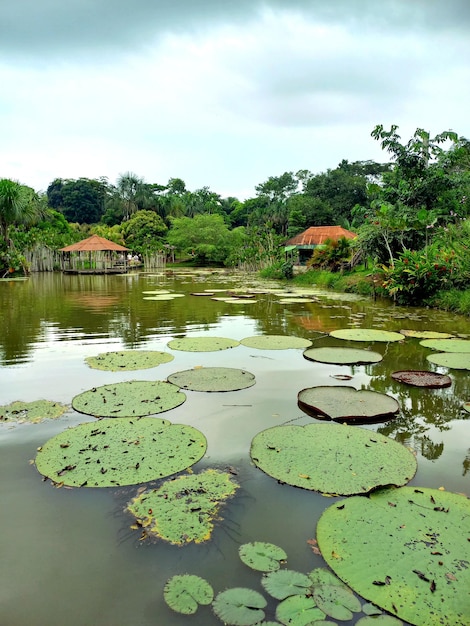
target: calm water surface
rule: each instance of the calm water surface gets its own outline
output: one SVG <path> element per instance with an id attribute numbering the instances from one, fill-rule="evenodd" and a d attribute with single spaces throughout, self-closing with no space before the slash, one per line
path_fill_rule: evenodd
<path id="1" fill-rule="evenodd" d="M 234 467 L 242 487 L 222 511 L 223 518 L 208 544 L 179 548 L 160 542 L 139 542 L 140 533 L 130 530 L 132 520 L 124 509 L 138 487 L 120 489 L 56 489 L 43 480 L 31 463 L 38 447 L 59 431 L 93 419 L 70 410 L 58 420 L 31 425 L 0 424 L 1 505 L 0 510 L 0 626 L 168 626 L 221 624 L 206 606 L 191 618 L 171 612 L 162 601 L 162 589 L 167 579 L 174 574 L 191 573 L 205 577 L 219 591 L 227 587 L 243 586 L 260 589 L 258 574 L 249 570 L 238 560 L 238 545 L 252 541 L 269 541 L 284 547 L 289 557 L 288 566 L 304 573 L 324 564 L 321 557 L 312 553 L 306 541 L 315 536 L 316 520 L 332 499 L 279 483 L 252 466 L 249 459 L 250 440 L 261 430 L 288 422 L 301 425 L 315 422 L 297 407 L 297 392 L 309 386 L 347 384 L 391 394 L 401 403 L 400 416 L 388 423 L 369 426 L 415 449 L 419 469 L 411 484 L 470 494 L 470 427 L 461 403 L 469 401 L 468 372 L 438 368 L 425 361 L 430 351 L 410 337 L 400 344 L 372 344 L 385 358 L 378 364 L 354 367 L 317 364 L 303 358 L 301 350 L 263 351 L 243 347 L 212 353 L 174 352 L 166 345 L 174 336 L 205 335 L 237 339 L 260 334 L 289 334 L 311 339 L 315 346 L 349 345 L 328 336 L 330 330 L 353 327 L 428 330 L 470 335 L 469 319 L 426 309 L 401 309 L 388 304 L 334 294 L 320 295 L 317 302 L 281 304 L 277 293 L 258 293 L 256 301 L 230 305 L 191 293 L 247 287 L 262 289 L 258 280 L 222 272 L 196 271 L 163 274 L 136 273 L 123 276 L 67 276 L 60 274 L 33 275 L 28 281 L 0 281 L 0 406 L 18 400 L 47 399 L 69 404 L 74 396 L 95 386 L 123 380 L 165 380 L 169 374 L 199 365 L 242 368 L 256 375 L 256 386 L 241 391 L 225 393 L 186 392 L 187 402 L 161 416 L 174 422 L 189 424 L 203 431 L 208 441 L 207 455 L 193 469 Z M 87 367 L 85 357 L 108 351 L 139 348 L 168 351 L 176 357 L 169 363 L 137 372 L 102 372 Z M 389 378 L 392 371 L 407 369 L 425 369 L 451 374 L 452 387 L 441 390 L 423 390 L 402 385 Z M 172 301 L 144 301 L 143 290 L 167 289 L 186 295 Z M 331 377 L 338 374 L 352 375 L 352 381 L 341 382 Z"/>

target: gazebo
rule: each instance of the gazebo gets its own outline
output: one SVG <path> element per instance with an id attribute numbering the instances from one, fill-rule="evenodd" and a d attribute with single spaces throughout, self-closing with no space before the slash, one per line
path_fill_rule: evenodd
<path id="1" fill-rule="evenodd" d="M 301 264 L 305 263 L 312 255 L 315 248 L 324 244 L 326 240 L 336 241 L 343 237 L 347 239 L 354 239 L 358 235 L 340 226 L 318 226 L 311 227 L 286 241 L 284 245 L 285 252 L 298 252 L 299 260 Z"/>
<path id="2" fill-rule="evenodd" d="M 79 242 L 65 247 L 59 250 L 61 254 L 61 270 L 65 273 L 88 274 L 99 274 L 120 273 L 127 272 L 128 267 L 126 254 L 129 249 L 97 235 L 92 236 Z"/>

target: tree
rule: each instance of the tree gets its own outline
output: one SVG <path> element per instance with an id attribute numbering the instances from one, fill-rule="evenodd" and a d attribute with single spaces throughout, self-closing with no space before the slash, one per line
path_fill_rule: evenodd
<path id="1" fill-rule="evenodd" d="M 42 216 L 43 208 L 36 193 L 32 188 L 22 185 L 17 181 L 9 179 L 0 179 L 0 250 L 2 265 L 8 268 L 20 264 L 25 272 L 27 269 L 24 262 L 16 252 L 13 242 L 10 236 L 10 228 L 14 225 L 28 225 L 32 224 Z"/>
<path id="2" fill-rule="evenodd" d="M 121 231 L 124 237 L 126 246 L 141 254 L 148 252 L 154 252 L 162 249 L 163 239 L 168 229 L 160 216 L 152 210 L 141 210 L 134 213 L 131 218 L 122 224 Z"/>
<path id="3" fill-rule="evenodd" d="M 109 189 L 106 181 L 93 179 L 80 178 L 78 179 L 55 179 L 49 186 L 47 190 L 47 195 L 48 203 L 50 207 L 63 213 L 68 221 L 83 224 L 91 224 L 99 222 L 104 212 L 105 202 Z"/>
<path id="4" fill-rule="evenodd" d="M 142 191 L 144 183 L 143 179 L 139 177 L 134 173 L 129 171 L 119 176 L 116 184 L 118 193 L 123 203 L 124 211 L 124 219 L 128 220 L 132 214 L 138 210 L 138 203 L 139 195 L 142 195 Z"/>
<path id="5" fill-rule="evenodd" d="M 192 255 L 196 263 L 202 264 L 213 263 L 225 263 L 230 256 L 234 247 L 239 247 L 241 243 L 240 238 L 242 234 L 238 228 L 231 232 L 220 214 L 198 214 L 194 218 L 184 217 L 171 219 L 171 227 L 168 232 L 167 239 L 169 244 L 175 246 L 177 250 L 183 253 Z"/>

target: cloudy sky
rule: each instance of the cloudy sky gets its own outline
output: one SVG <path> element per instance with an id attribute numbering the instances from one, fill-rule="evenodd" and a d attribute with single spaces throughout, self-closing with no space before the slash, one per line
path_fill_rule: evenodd
<path id="1" fill-rule="evenodd" d="M 306 168 L 315 173 L 336 167 L 341 160 L 387 159 L 370 134 L 375 124 L 397 124 L 404 141 L 420 126 L 434 134 L 450 129 L 470 138 L 470 0 L 1 0 L 0 13 L 0 178 L 12 178 L 43 191 L 54 178 L 107 177 L 112 184 L 122 172 L 133 171 L 150 183 L 166 183 L 170 177 L 183 178 L 191 191 L 206 185 L 223 196 L 234 195 L 242 199 L 254 195 L 254 187 L 271 176 Z"/>

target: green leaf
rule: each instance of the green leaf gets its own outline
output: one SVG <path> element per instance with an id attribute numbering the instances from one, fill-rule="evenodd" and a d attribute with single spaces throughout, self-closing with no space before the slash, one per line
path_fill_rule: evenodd
<path id="1" fill-rule="evenodd" d="M 353 619 L 353 612 L 361 612 L 361 603 L 351 591 L 337 585 L 319 585 L 314 587 L 313 592 L 313 597 L 318 607 L 328 616 L 343 621 L 347 621 Z"/>
<path id="2" fill-rule="evenodd" d="M 253 542 L 244 544 L 239 547 L 239 556 L 242 562 L 249 567 L 255 570 L 265 572 L 270 572 L 278 570 L 283 562 L 287 559 L 287 555 L 283 549 L 273 544 L 264 542 Z"/>
<path id="3" fill-rule="evenodd" d="M 351 348 L 333 347 L 322 347 L 320 348 L 311 348 L 304 351 L 303 355 L 306 359 L 319 362 L 343 365 L 354 364 L 364 364 L 380 362 L 383 358 L 381 354 L 371 351 Z"/>
<path id="4" fill-rule="evenodd" d="M 405 336 L 410 337 L 424 339 L 448 339 L 453 337 L 453 335 L 448 333 L 444 333 L 435 331 L 422 331 L 401 329 L 399 332 Z"/>
<path id="5" fill-rule="evenodd" d="M 238 346 L 239 342 L 236 340 L 226 338 L 214 337 L 196 337 L 190 336 L 181 338 L 174 339 L 168 342 L 168 347 L 175 350 L 194 352 L 206 352 L 223 350 L 233 348 Z"/>
<path id="6" fill-rule="evenodd" d="M 470 370 L 470 353 L 458 352 L 454 353 L 450 352 L 441 352 L 443 353 L 431 354 L 426 357 L 429 362 L 439 366 L 447 367 L 451 369 Z"/>
<path id="7" fill-rule="evenodd" d="M 70 486 L 107 487 L 138 484 L 170 476 L 187 468 L 194 464 L 204 456 L 207 446 L 206 439 L 201 432 L 190 426 L 175 424 L 156 418 L 122 418 L 118 420 L 102 420 L 98 422 L 88 422 L 62 432 L 49 439 L 40 449 L 35 460 L 38 471 L 55 482 Z"/>
<path id="8" fill-rule="evenodd" d="M 317 607 L 312 597 L 296 596 L 289 597 L 277 605 L 275 618 L 283 624 L 290 626 L 307 626 L 314 622 L 325 618 L 325 613 Z"/>
<path id="9" fill-rule="evenodd" d="M 419 342 L 422 346 L 443 352 L 456 353 L 470 353 L 470 340 L 460 339 L 454 338 L 452 339 L 425 339 Z"/>
<path id="10" fill-rule="evenodd" d="M 324 493 L 346 495 L 366 493 L 381 486 L 406 484 L 415 474 L 417 466 L 416 459 L 412 452 L 397 442 L 378 433 L 358 427 L 330 423 L 301 426 L 277 426 L 258 433 L 251 442 L 251 457 L 256 466 L 279 481 L 295 486 Z"/>
<path id="11" fill-rule="evenodd" d="M 363 617 L 356 622 L 356 626 L 401 626 L 403 625 L 402 621 L 390 615 L 383 614 L 378 616 L 369 616 Z"/>
<path id="12" fill-rule="evenodd" d="M 184 575 L 176 575 L 169 579 L 165 585 L 163 594 L 166 604 L 176 612 L 188 615 L 196 613 L 197 609 L 199 605 L 207 605 L 212 602 L 214 595 L 211 585 L 204 579 L 198 576 L 186 574 Z"/>
<path id="13" fill-rule="evenodd" d="M 369 390 L 358 390 L 350 386 L 318 386 L 304 389 L 298 393 L 298 403 L 300 408 L 309 414 L 328 417 L 334 420 L 342 421 L 359 419 L 365 421 L 373 421 L 379 418 L 386 419 L 391 417 L 399 411 L 399 404 L 394 398 L 388 395 Z"/>
<path id="14" fill-rule="evenodd" d="M 468 521 L 470 517 L 470 500 L 464 496 L 430 488 L 405 487 L 397 489 L 383 489 L 372 494 L 369 498 L 355 497 L 345 499 L 340 507 L 335 503 L 323 512 L 317 525 L 317 539 L 323 556 L 335 573 L 362 597 L 411 624 L 419 626 L 432 626 L 445 623 L 454 626 L 467 626 L 469 614 L 468 590 L 470 586 L 470 571 L 468 555 Z"/>
<path id="15" fill-rule="evenodd" d="M 262 578 L 261 583 L 265 590 L 273 597 L 279 600 L 283 600 L 288 597 L 294 595 L 306 595 L 312 586 L 312 582 L 308 576 L 293 570 L 284 569 L 280 569 L 264 575 Z"/>
<path id="16" fill-rule="evenodd" d="M 257 624 L 264 619 L 265 614 L 263 610 L 267 604 L 265 598 L 259 593 L 251 589 L 245 588 L 232 588 L 219 593 L 216 597 L 212 605 L 214 613 L 226 624 L 233 626 L 251 626 Z"/>
<path id="17" fill-rule="evenodd" d="M 17 422 L 26 422 L 37 423 L 47 419 L 55 419 L 61 416 L 67 411 L 69 407 L 60 403 L 46 400 L 38 400 L 30 402 L 15 401 L 7 405 L 0 406 L 0 421 Z"/>
<path id="18" fill-rule="evenodd" d="M 379 342 L 392 342 L 404 340 L 404 336 L 400 333 L 376 329 L 359 328 L 349 328 L 347 329 L 342 329 L 331 331 L 330 336 L 340 339 L 355 341 L 372 342 L 376 341 Z"/>
<path id="19" fill-rule="evenodd" d="M 159 488 L 141 493 L 128 504 L 127 509 L 139 522 L 139 527 L 143 527 L 147 536 L 154 536 L 164 540 L 174 545 L 184 545 L 190 543 L 201 543 L 210 539 L 214 526 L 214 520 L 220 520 L 219 514 L 220 508 L 224 501 L 234 494 L 238 486 L 230 473 L 209 469 L 199 474 L 192 474 L 164 482 Z"/>
<path id="20" fill-rule="evenodd" d="M 295 336 L 273 335 L 259 335 L 245 338 L 240 341 L 241 344 L 247 347 L 263 350 L 280 350 L 300 348 L 307 348 L 313 344 L 310 340 Z"/>
<path id="21" fill-rule="evenodd" d="M 95 356 L 86 358 L 85 361 L 91 368 L 109 371 L 126 371 L 152 368 L 164 363 L 172 361 L 175 357 L 168 353 L 156 351 L 132 350 L 102 353 Z"/>
<path id="22" fill-rule="evenodd" d="M 84 392 L 74 397 L 72 401 L 72 406 L 76 411 L 97 417 L 136 417 L 152 415 L 167 411 L 180 405 L 186 400 L 185 394 L 176 386 L 164 381 L 127 381 L 101 386 Z"/>
<path id="23" fill-rule="evenodd" d="M 255 376 L 249 372 L 240 369 L 219 367 L 198 367 L 188 370 L 181 371 L 168 376 L 168 381 L 178 387 L 193 391 L 216 392 L 225 392 L 239 390 L 253 386 L 255 383 Z"/>

